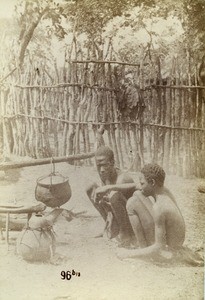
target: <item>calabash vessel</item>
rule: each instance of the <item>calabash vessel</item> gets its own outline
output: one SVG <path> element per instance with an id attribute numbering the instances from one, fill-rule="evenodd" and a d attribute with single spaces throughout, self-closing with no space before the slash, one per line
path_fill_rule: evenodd
<path id="1" fill-rule="evenodd" d="M 22 256 L 23 259 L 27 261 L 34 262 L 39 261 L 44 262 L 49 260 L 52 256 L 55 250 L 55 238 L 52 227 L 49 221 L 47 221 L 45 217 L 40 215 L 33 215 L 29 221 L 28 226 L 24 229 L 22 231 L 19 236 L 17 240 L 17 253 Z"/>

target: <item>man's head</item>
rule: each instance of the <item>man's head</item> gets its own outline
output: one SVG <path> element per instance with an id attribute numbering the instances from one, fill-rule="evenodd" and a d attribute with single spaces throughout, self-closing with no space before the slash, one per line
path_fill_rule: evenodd
<path id="1" fill-rule="evenodd" d="M 96 164 L 98 172 L 102 181 L 106 181 L 105 180 L 110 178 L 111 174 L 113 173 L 114 165 L 114 154 L 112 150 L 107 146 L 101 146 L 96 150 L 95 155 Z"/>
<path id="2" fill-rule="evenodd" d="M 163 187 L 165 178 L 165 173 L 164 171 L 159 165 L 155 164 L 148 164 L 144 166 L 141 171 L 142 174 L 140 180 L 142 186 L 142 190 L 145 195 L 146 196 L 150 196 L 154 194 L 155 194 L 156 191 Z"/>

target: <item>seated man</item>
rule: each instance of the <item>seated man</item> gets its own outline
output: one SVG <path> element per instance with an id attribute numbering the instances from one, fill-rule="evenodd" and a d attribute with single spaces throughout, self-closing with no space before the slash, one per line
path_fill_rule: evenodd
<path id="1" fill-rule="evenodd" d="M 138 240 L 139 246 L 144 249 L 134 249 L 117 251 L 120 258 L 159 258 L 163 254 L 168 251 L 171 254 L 175 253 L 182 248 L 185 238 L 185 222 L 173 196 L 169 190 L 164 187 L 165 173 L 161 167 L 155 164 L 147 164 L 141 171 L 140 181 L 142 189 L 142 192 L 135 192 L 132 198 L 129 199 L 127 203 L 127 210 L 133 230 Z M 191 257 L 189 253 L 185 251 L 181 254 L 186 256 L 187 260 L 194 263 L 195 258 Z M 142 215 L 139 215 L 142 201 L 146 204 L 141 211 Z M 148 200 L 153 201 L 153 205 L 147 201 L 148 197 L 153 197 Z M 144 219 L 143 211 L 146 214 Z M 146 211 L 145 206 L 147 209 L 147 216 Z M 200 259 L 198 256 L 196 260 Z"/>
<path id="2" fill-rule="evenodd" d="M 102 186 L 100 186 L 96 183 L 92 183 L 86 190 L 88 196 L 92 203 L 102 216 L 106 223 L 106 230 L 109 238 L 113 238 L 119 235 L 122 246 L 128 246 L 131 242 L 134 236 L 129 220 L 126 209 L 126 204 L 127 200 L 133 193 L 135 189 L 135 184 L 132 178 L 126 173 L 122 173 L 114 164 L 114 153 L 109 147 L 105 146 L 100 146 L 95 153 L 95 157 L 97 169 L 101 182 Z"/>

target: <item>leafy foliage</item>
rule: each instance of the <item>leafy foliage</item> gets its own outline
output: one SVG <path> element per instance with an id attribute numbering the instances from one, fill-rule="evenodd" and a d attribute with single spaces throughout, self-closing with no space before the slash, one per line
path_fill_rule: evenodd
<path id="1" fill-rule="evenodd" d="M 197 48 L 204 52 L 205 50 L 205 1 L 203 0 L 197 0 L 193 1 L 189 0 L 184 0 L 184 5 L 183 7 L 186 18 L 184 21 L 186 27 L 187 39 L 190 43 L 190 48 Z"/>
<path id="2" fill-rule="evenodd" d="M 203 44 L 205 36 L 205 9 L 204 0 L 197 0 L 193 1 L 189 0 L 135 0 L 120 0 L 116 2 L 115 0 L 64 0 L 60 1 L 48 0 L 28 0 L 19 2 L 21 3 L 15 8 L 19 16 L 19 24 L 21 28 L 19 40 L 28 39 L 27 33 L 33 34 L 31 28 L 32 25 L 36 28 L 42 19 L 47 22 L 46 31 L 51 35 L 55 34 L 59 39 L 63 39 L 67 33 L 65 26 L 65 20 L 72 23 L 74 33 L 78 35 L 83 33 L 87 35 L 89 41 L 95 41 L 96 47 L 102 47 L 103 43 L 103 35 L 105 35 L 106 27 L 110 23 L 121 18 L 121 23 L 116 26 L 115 31 L 111 31 L 114 37 L 118 32 L 124 28 L 132 28 L 132 32 L 140 28 L 147 28 L 146 23 L 148 19 L 153 19 L 159 17 L 167 18 L 170 16 L 176 16 L 181 22 L 185 31 L 184 42 L 190 50 L 193 46 L 198 49 L 204 48 Z M 134 19 L 132 13 L 137 6 L 140 12 Z M 156 32 L 149 30 L 150 43 Z"/>
<path id="3" fill-rule="evenodd" d="M 85 32 L 90 35 L 96 35 L 100 32 L 109 20 L 117 16 L 119 16 L 131 5 L 132 1 L 120 0 L 117 2 L 117 6 L 115 0 L 106 1 L 100 0 L 99 1 L 95 0 L 77 0 L 75 1 L 67 1 L 68 3 L 63 5 L 64 9 L 63 14 L 69 18 L 77 23 L 77 30 L 80 32 Z"/>
<path id="4" fill-rule="evenodd" d="M 51 41 L 55 35 L 61 41 L 65 39 L 71 29 L 76 40 L 83 34 L 86 37 L 78 49 L 82 52 L 89 48 L 91 44 L 95 45 L 97 54 L 96 59 L 109 58 L 106 54 L 100 57 L 100 51 L 102 52 L 108 40 L 112 40 L 113 48 L 111 58 L 132 62 L 146 61 L 149 65 L 145 72 L 151 76 L 157 71 L 156 60 L 160 59 L 164 66 L 162 73 L 163 76 L 169 76 L 168 71 L 173 62 L 178 65 L 178 72 L 185 73 L 189 71 L 186 68 L 188 58 L 188 54 L 194 62 L 193 66 L 199 62 L 204 53 L 205 27 L 205 5 L 204 0 L 121 0 L 76 0 L 19 0 L 19 4 L 16 7 L 16 16 L 19 26 L 19 35 L 18 39 L 19 47 L 18 56 L 21 63 L 23 62 L 25 55 L 32 52 L 36 57 L 45 57 L 50 55 Z M 165 32 L 158 34 L 154 28 L 160 18 L 168 19 L 175 16 L 181 23 L 185 32 L 175 39 L 168 41 L 166 37 L 175 37 L 175 28 L 171 27 Z M 137 35 L 140 31 L 145 33 L 147 37 L 144 44 L 139 40 Z M 172 73 L 176 75 L 176 69 Z M 129 35 L 130 40 L 126 39 Z M 68 22 L 70 26 L 68 30 Z"/>

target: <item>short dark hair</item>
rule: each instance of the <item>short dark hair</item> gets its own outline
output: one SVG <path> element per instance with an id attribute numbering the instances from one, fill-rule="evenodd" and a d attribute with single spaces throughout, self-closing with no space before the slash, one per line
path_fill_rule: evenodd
<path id="1" fill-rule="evenodd" d="M 114 162 L 114 153 L 112 149 L 107 146 L 100 146 L 95 152 L 95 158 L 96 156 L 100 156 L 102 155 L 106 156 L 109 160 L 110 161 Z"/>
<path id="2" fill-rule="evenodd" d="M 151 164 L 147 164 L 142 168 L 141 172 L 145 177 L 145 178 L 149 183 L 153 178 L 158 185 L 158 186 L 162 187 L 164 185 L 165 175 L 165 171 L 160 166 L 156 164 L 153 164 L 149 163 Z"/>

